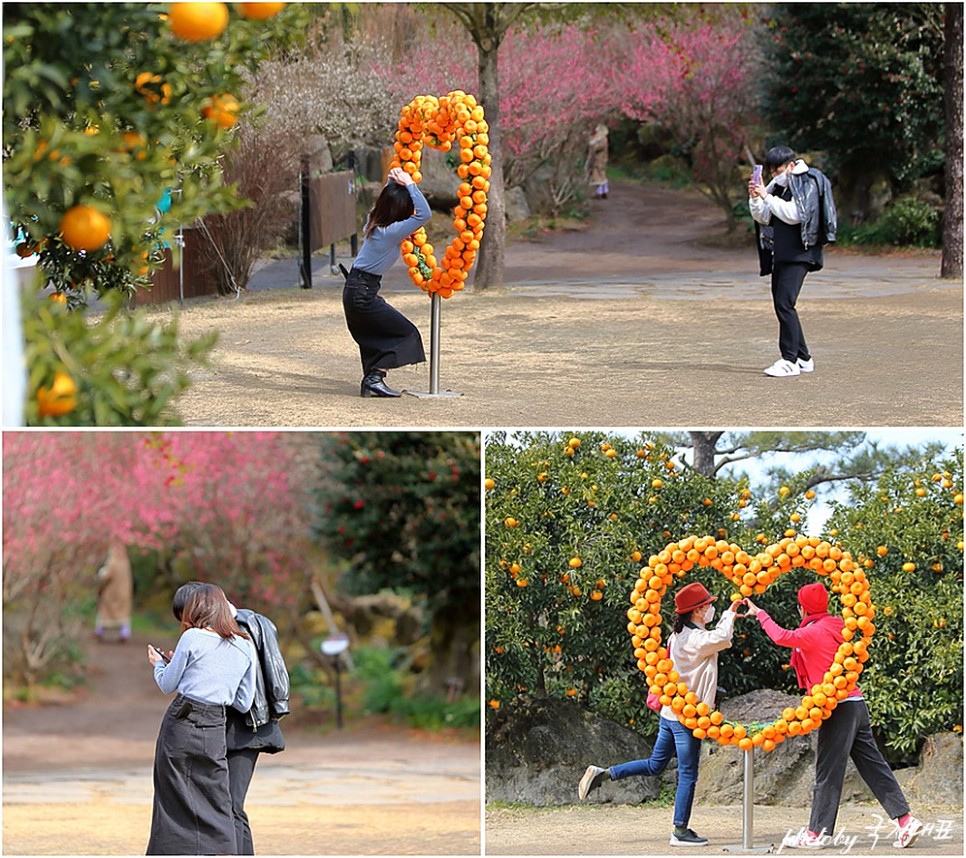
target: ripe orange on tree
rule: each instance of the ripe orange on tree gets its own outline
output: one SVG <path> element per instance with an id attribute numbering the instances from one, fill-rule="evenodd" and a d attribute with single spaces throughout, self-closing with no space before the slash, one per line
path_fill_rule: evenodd
<path id="1" fill-rule="evenodd" d="M 252 19 L 263 20 L 272 17 L 284 8 L 285 3 L 281 2 L 249 2 L 240 4 L 242 14 L 246 17 Z"/>
<path id="2" fill-rule="evenodd" d="M 171 4 L 169 10 L 169 19 L 173 32 L 179 37 L 187 41 L 206 41 L 218 36 L 226 29 L 229 19 L 229 13 L 227 5 L 221 2 L 180 2 Z"/>
<path id="3" fill-rule="evenodd" d="M 94 251 L 105 245 L 110 236 L 111 230 L 111 222 L 109 218 L 98 210 L 89 205 L 75 205 L 65 213 L 60 222 L 60 232 L 65 242 L 76 250 Z"/>
<path id="4" fill-rule="evenodd" d="M 55 372 L 53 381 L 50 387 L 42 386 L 37 391 L 36 396 L 41 416 L 59 417 L 68 414 L 76 408 L 77 404 L 76 398 L 77 388 L 75 381 L 68 373 L 59 370 Z"/>
<path id="5" fill-rule="evenodd" d="M 224 128 L 231 128 L 237 121 L 237 116 L 240 106 L 238 101 L 230 94 L 223 94 L 211 97 L 202 109 L 202 113 L 206 118 Z"/>

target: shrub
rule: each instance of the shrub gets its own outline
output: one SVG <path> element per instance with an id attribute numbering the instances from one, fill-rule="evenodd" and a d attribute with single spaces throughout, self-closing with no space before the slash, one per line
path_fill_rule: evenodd
<path id="1" fill-rule="evenodd" d="M 518 436 L 508 443 L 501 435 L 490 436 L 486 452 L 486 477 L 494 482 L 486 495 L 486 699 L 507 706 L 519 695 L 573 698 L 621 723 L 637 723 L 642 731 L 657 729 L 656 717 L 645 707 L 646 682 L 638 669 L 626 627 L 627 596 L 649 554 L 688 531 L 740 539 L 741 526 L 732 518 L 739 501 L 736 482 L 680 473 L 670 461 L 673 451 L 653 442 L 582 432 L 579 436 L 542 434 Z M 704 584 L 723 595 L 728 591 L 722 576 L 701 575 Z M 672 599 L 665 599 L 669 618 Z"/>
<path id="2" fill-rule="evenodd" d="M 296 209 L 291 194 L 297 192 L 301 153 L 304 148 L 300 138 L 288 134 L 276 126 L 260 128 L 248 126 L 240 130 L 234 147 L 226 160 L 225 171 L 227 179 L 235 184 L 246 205 L 230 212 L 207 215 L 201 222 L 202 232 L 200 270 L 199 275 L 203 278 L 213 277 L 221 294 L 235 294 L 247 285 L 255 264 L 267 250 L 276 247 L 296 217 Z"/>
<path id="3" fill-rule="evenodd" d="M 896 245 L 909 245 L 919 247 L 938 247 L 940 243 L 940 213 L 935 206 L 923 198 L 909 195 L 897 198 L 885 211 L 878 225 L 879 230 L 885 242 Z"/>

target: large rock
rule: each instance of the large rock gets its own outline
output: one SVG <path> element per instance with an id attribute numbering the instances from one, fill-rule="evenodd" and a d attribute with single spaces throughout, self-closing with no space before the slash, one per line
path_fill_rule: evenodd
<path id="1" fill-rule="evenodd" d="M 810 804 L 815 741 L 813 732 L 808 737 L 788 739 L 768 754 L 756 750 L 754 762 L 754 799 L 757 804 L 784 804 L 788 795 L 795 795 L 795 805 Z M 744 784 L 744 752 L 734 746 L 723 746 L 706 741 L 702 747 L 702 760 L 695 797 L 696 802 L 704 804 L 737 804 L 742 802 Z M 778 718 L 783 708 L 800 704 L 802 698 L 771 690 L 762 690 L 724 700 L 720 709 L 727 720 L 748 724 L 755 722 L 771 722 Z"/>
<path id="2" fill-rule="evenodd" d="M 552 187 L 554 175 L 553 169 L 547 165 L 543 165 L 527 178 L 523 185 L 524 192 L 531 212 L 548 212 L 553 210 Z"/>
<path id="3" fill-rule="evenodd" d="M 551 700 L 531 700 L 509 707 L 492 718 L 486 734 L 486 801 L 521 802 L 537 806 L 563 805 L 577 803 L 577 784 L 589 763 L 605 766 L 649 756 L 651 746 L 637 733 L 592 713 L 571 702 Z M 662 778 L 629 778 L 618 782 L 607 782 L 587 799 L 594 802 L 637 803 L 654 798 L 660 793 Z"/>
<path id="4" fill-rule="evenodd" d="M 504 201 L 506 218 L 509 223 L 524 221 L 530 217 L 531 212 L 525 191 L 522 187 L 518 186 L 506 189 Z"/>
<path id="5" fill-rule="evenodd" d="M 929 737 L 926 741 L 919 766 L 899 770 L 896 775 L 913 809 L 918 805 L 963 806 L 963 741 L 961 736 L 951 732 L 946 732 Z"/>
<path id="6" fill-rule="evenodd" d="M 424 146 L 420 168 L 421 175 L 420 188 L 424 195 L 433 208 L 439 210 L 449 210 L 456 206 L 458 200 L 457 191 L 461 181 L 456 173 L 456 168 L 449 163 L 446 155 Z"/>
<path id="7" fill-rule="evenodd" d="M 813 731 L 806 736 L 787 739 L 773 751 L 766 753 L 756 750 L 754 758 L 754 799 L 757 804 L 810 808 L 815 777 L 814 762 L 818 731 Z M 952 732 L 929 738 L 918 767 L 898 769 L 895 774 L 911 804 L 963 805 L 963 755 L 962 740 Z M 742 801 L 744 753 L 735 747 L 705 742 L 695 801 L 702 804 L 734 804 Z M 763 689 L 725 701 L 720 708 L 726 719 L 746 724 L 756 721 L 770 722 L 778 718 L 783 707 L 800 705 L 800 697 Z M 847 764 L 841 801 L 875 802 L 875 798 L 850 759 Z"/>
<path id="8" fill-rule="evenodd" d="M 649 756 L 652 746 L 637 733 L 565 701 L 543 700 L 523 702 L 503 710 L 491 719 L 486 736 L 486 792 L 488 801 L 521 802 L 539 806 L 577 803 L 576 786 L 588 764 L 605 766 Z M 791 737 L 770 752 L 754 751 L 754 798 L 755 804 L 801 808 L 806 814 L 811 805 L 817 730 L 805 737 Z M 961 737 L 950 732 L 928 738 L 918 766 L 896 770 L 896 775 L 913 809 L 923 806 L 963 806 L 963 745 Z M 704 805 L 736 805 L 742 803 L 744 783 L 744 752 L 737 748 L 704 741 L 701 750 L 702 755 L 695 802 Z M 745 724 L 774 721 L 785 707 L 799 705 L 800 697 L 763 689 L 723 701 L 721 709 L 727 719 Z M 676 785 L 676 766 L 674 761 L 661 778 L 632 778 L 617 782 L 606 782 L 587 799 L 593 802 L 634 804 L 657 797 L 663 784 Z M 841 801 L 872 802 L 876 801 L 850 760 L 847 766 Z"/>

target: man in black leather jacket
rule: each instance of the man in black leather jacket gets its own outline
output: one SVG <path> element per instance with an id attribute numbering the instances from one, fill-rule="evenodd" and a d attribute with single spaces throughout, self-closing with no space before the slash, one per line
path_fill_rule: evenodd
<path id="1" fill-rule="evenodd" d="M 259 753 L 276 753 L 285 749 L 285 744 L 278 720 L 289 713 L 289 676 L 278 643 L 276 626 L 266 617 L 248 609 L 236 609 L 236 620 L 240 628 L 249 635 L 258 655 L 255 696 L 251 709 L 246 714 L 230 708 L 227 712 L 226 734 L 229 782 L 236 833 L 237 855 L 254 855 L 254 850 L 251 829 L 244 805 Z"/>
<path id="2" fill-rule="evenodd" d="M 771 287 L 774 307 L 779 323 L 779 339 L 780 359 L 763 371 L 772 377 L 789 377 L 814 371 L 814 362 L 809 352 L 797 312 L 796 303 L 807 272 L 821 270 L 824 264 L 823 245 L 836 241 L 837 217 L 830 182 L 821 171 L 809 167 L 788 147 L 780 146 L 770 149 L 766 156 L 765 165 L 772 177 L 767 186 L 762 182 L 749 181 L 749 207 L 756 224 L 762 275 L 771 274 Z"/>

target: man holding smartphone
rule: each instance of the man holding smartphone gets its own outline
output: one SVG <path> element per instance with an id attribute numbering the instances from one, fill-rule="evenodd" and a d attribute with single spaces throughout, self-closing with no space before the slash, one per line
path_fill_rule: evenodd
<path id="1" fill-rule="evenodd" d="M 814 362 L 805 340 L 796 305 L 806 274 L 824 267 L 823 246 L 836 240 L 837 218 L 829 180 L 821 171 L 810 167 L 787 146 L 775 146 L 767 152 L 764 166 L 772 176 L 766 187 L 758 170 L 749 182 L 749 207 L 756 226 L 762 276 L 770 274 L 773 303 L 779 323 L 779 360 L 764 370 L 764 374 L 774 377 L 790 377 L 814 371 Z"/>

